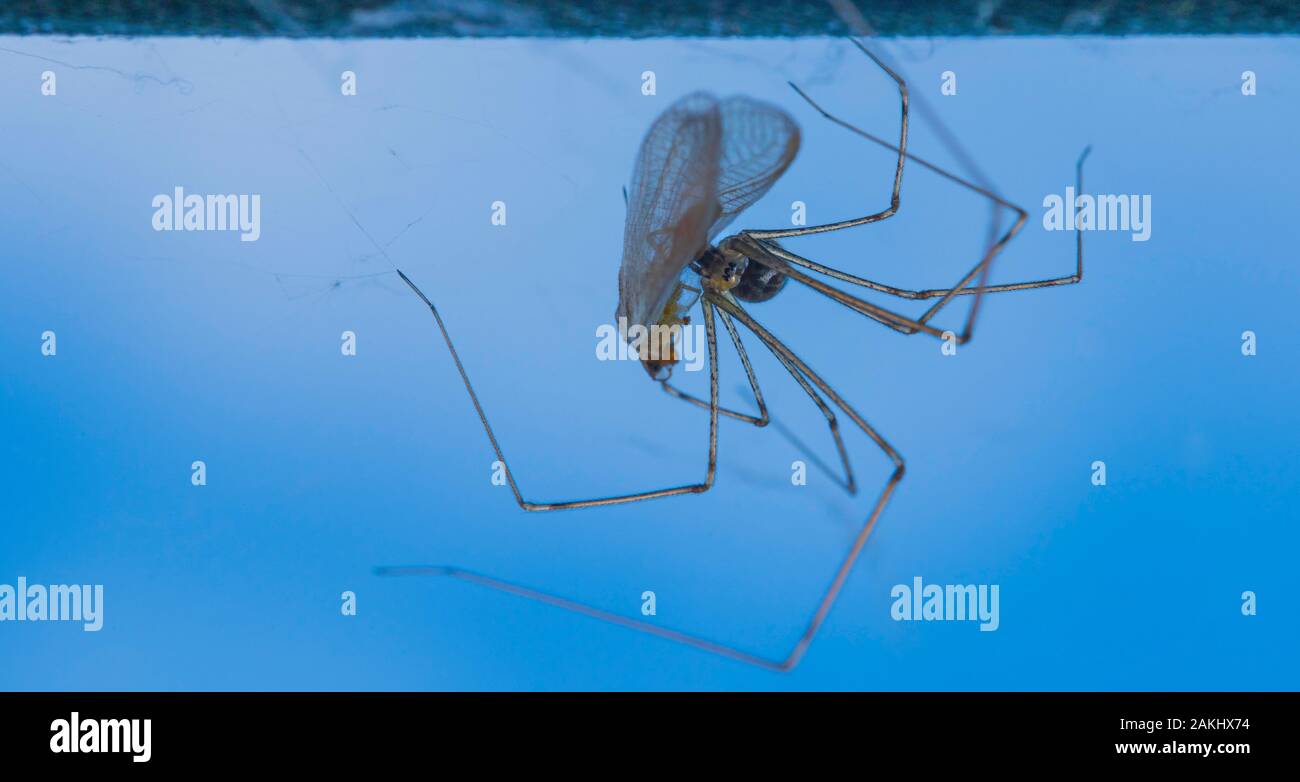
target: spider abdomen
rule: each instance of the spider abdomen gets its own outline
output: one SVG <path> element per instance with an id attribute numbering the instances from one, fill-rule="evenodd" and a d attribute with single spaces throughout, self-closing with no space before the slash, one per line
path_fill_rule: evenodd
<path id="1" fill-rule="evenodd" d="M 785 275 L 777 270 L 758 261 L 750 258 L 740 281 L 731 291 L 738 298 L 749 303 L 759 303 L 767 301 L 775 296 L 781 291 L 787 279 Z"/>

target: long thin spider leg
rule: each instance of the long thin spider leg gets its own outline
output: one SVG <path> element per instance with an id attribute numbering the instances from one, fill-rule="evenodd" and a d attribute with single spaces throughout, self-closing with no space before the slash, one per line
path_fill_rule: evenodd
<path id="1" fill-rule="evenodd" d="M 503 466 L 507 480 L 517 503 L 524 511 L 547 511 L 620 504 L 682 494 L 706 492 L 712 485 L 715 477 L 717 452 L 718 384 L 716 335 L 712 307 L 705 306 L 704 312 L 710 371 L 710 415 L 708 457 L 706 477 L 702 483 L 603 498 L 549 503 L 536 503 L 524 500 L 488 420 L 439 312 L 431 301 L 401 270 L 397 268 L 396 273 L 428 307 L 438 326 L 498 460 Z"/>
<path id="2" fill-rule="evenodd" d="M 1082 230 L 1076 219 L 1076 269 L 1073 275 L 1051 279 L 994 285 L 985 284 L 991 261 L 1020 229 L 1027 216 L 1024 211 L 1012 206 L 1018 213 L 1017 220 L 1010 230 L 987 251 L 984 258 L 953 288 L 923 291 L 907 291 L 886 286 L 812 262 L 786 250 L 776 243 L 749 239 L 742 234 L 733 244 L 741 251 L 752 253 L 764 263 L 778 269 L 791 278 L 856 311 L 903 333 L 923 332 L 940 337 L 944 332 L 927 324 L 954 296 L 975 294 L 977 298 L 958 341 L 964 343 L 970 339 L 980 297 L 984 293 L 1004 292 L 1073 284 L 1081 281 L 1083 273 L 1083 243 Z M 794 263 L 832 277 L 911 299 L 943 297 L 928 309 L 919 319 L 910 318 L 852 296 L 793 268 Z M 1081 193 L 1083 188 L 1082 169 L 1092 147 L 1086 147 L 1076 162 L 1076 190 Z M 982 274 L 980 284 L 974 287 L 965 287 L 977 272 Z M 991 193 L 985 193 L 1003 204 L 1007 203 Z"/>
<path id="3" fill-rule="evenodd" d="M 436 575 L 447 576 L 559 607 L 746 663 L 774 670 L 787 670 L 786 666 L 707 639 L 662 627 L 646 621 L 625 617 L 578 602 L 536 590 L 507 581 L 456 567 L 444 566 L 415 565 L 411 566 L 388 566 L 376 568 L 376 575 Z M 711 426 L 709 476 L 705 488 L 712 482 L 716 457 L 716 431 L 718 407 L 717 355 L 712 303 L 705 301 L 703 305 L 711 371 L 710 408 Z M 398 274 L 429 306 L 445 338 L 499 458 L 504 461 L 484 415 L 435 307 L 399 269 Z M 663 496 L 663 492 L 640 495 L 636 499 L 646 499 L 652 496 Z M 558 506 L 528 508 L 521 499 L 519 503 L 527 509 L 550 509 Z M 611 504 L 610 501 L 589 501 L 585 504 Z M 615 498 L 615 501 L 630 502 L 631 498 Z M 565 507 L 581 507 L 581 504 L 569 503 Z"/>
<path id="4" fill-rule="evenodd" d="M 985 285 L 975 288 L 962 287 L 955 289 L 929 289 L 916 292 L 916 299 L 943 297 L 944 301 L 932 306 L 922 318 L 923 323 L 931 317 L 954 295 L 962 295 L 1007 292 L 1074 284 L 1079 283 L 1083 277 L 1083 232 L 1077 219 L 1078 212 L 1076 212 L 1075 228 L 1076 250 L 1076 269 L 1074 274 L 1055 278 L 990 285 Z M 1083 193 L 1083 165 L 1091 151 L 1091 144 L 1084 148 L 1076 162 L 1076 193 Z M 1018 221 L 1024 220 L 1018 216 Z"/>
<path id="5" fill-rule="evenodd" d="M 455 567 L 427 565 L 392 566 L 375 569 L 378 575 L 432 575 L 447 576 L 552 605 L 631 629 L 687 645 L 708 652 L 774 671 L 789 671 L 798 663 L 828 614 L 882 511 L 904 474 L 904 463 L 901 455 L 829 386 L 787 347 L 734 303 L 720 297 L 709 296 L 703 301 L 706 312 L 711 305 L 716 305 L 720 313 L 730 313 L 757 336 L 776 355 L 808 379 L 840 408 L 864 432 L 879 446 L 895 465 L 893 472 L 816 608 L 804 632 L 786 657 L 778 661 L 772 660 L 694 635 L 670 629 L 642 620 L 616 614 L 579 602 L 492 577 Z"/>
<path id="6" fill-rule="evenodd" d="M 746 229 L 722 242 L 742 252 L 748 251 L 769 259 L 781 259 L 788 275 L 858 312 L 901 332 L 909 334 L 923 331 L 940 338 L 944 332 L 925 325 L 955 294 L 950 290 L 918 320 L 901 315 L 843 293 L 801 274 L 789 274 L 789 264 L 797 264 L 844 281 L 887 292 L 891 287 L 835 270 L 787 251 L 776 242 L 775 238 L 838 230 L 885 218 L 870 216 L 858 221 L 847 221 L 804 229 L 767 231 Z M 980 277 L 974 302 L 958 341 L 963 343 L 969 341 L 992 259 L 1020 229 L 1027 217 L 1027 213 L 988 190 L 973 184 L 906 151 L 907 105 L 906 86 L 902 79 L 856 39 L 849 39 L 898 82 L 903 100 L 903 120 L 899 146 L 895 146 L 829 113 L 792 82 L 791 87 L 825 118 L 898 154 L 899 160 L 895 177 L 894 201 L 885 217 L 896 211 L 904 159 L 910 159 L 1017 212 L 1018 220 L 1002 237 L 992 244 L 976 267 L 953 288 L 960 291 L 977 273 Z"/>
<path id="7" fill-rule="evenodd" d="M 1028 215 L 1020 210 L 1017 219 L 1008 231 L 991 246 L 977 264 L 917 320 L 876 306 L 838 290 L 797 271 L 787 261 L 788 253 L 772 254 L 763 259 L 763 263 L 773 265 L 801 283 L 813 288 L 842 304 L 906 334 L 922 332 L 941 338 L 946 331 L 928 325 L 928 321 L 978 275 L 979 280 L 973 292 L 975 297 L 960 334 L 955 335 L 958 343 L 963 344 L 970 340 L 983 295 L 987 289 L 987 279 L 992 260 L 1019 231 Z M 739 245 L 754 250 L 757 245 L 741 241 Z M 774 245 L 762 245 L 767 249 Z"/>
<path id="8" fill-rule="evenodd" d="M 991 181 L 965 149 L 960 139 L 951 132 L 941 117 L 935 112 L 922 93 L 917 95 L 916 106 L 923 115 L 928 114 L 933 129 L 958 161 L 978 183 L 988 185 Z M 852 32 L 867 38 L 876 38 L 878 34 L 866 19 L 862 11 L 849 0 L 827 0 L 835 12 Z M 987 242 L 991 243 L 995 240 L 1000 229 L 1002 207 L 992 204 Z"/>
<path id="9" fill-rule="evenodd" d="M 848 39 L 897 83 L 900 96 L 901 116 L 897 161 L 889 207 L 881 211 L 859 218 L 820 225 L 788 229 L 742 232 L 756 239 L 772 239 L 835 231 L 881 221 L 894 215 L 900 207 L 900 192 L 907 144 L 909 113 L 909 95 L 906 83 L 901 77 L 856 39 Z M 791 82 L 790 86 L 802 96 L 807 97 L 800 88 Z M 838 122 L 834 117 L 822 112 L 827 118 Z M 814 108 L 821 109 L 814 103 Z"/>
<path id="10" fill-rule="evenodd" d="M 831 387 L 786 346 L 733 301 L 719 297 L 714 300 L 721 311 L 731 314 L 759 338 L 775 354 L 807 378 L 838 407 L 882 450 L 895 466 L 889 479 L 822 597 L 804 632 L 787 657 L 779 666 L 781 670 L 789 670 L 797 664 L 828 614 L 881 514 L 905 472 L 903 457 L 859 414 Z"/>
<path id="11" fill-rule="evenodd" d="M 737 352 L 747 376 L 750 388 L 760 413 L 758 417 L 719 407 L 718 412 L 729 417 L 746 422 L 758 427 L 765 427 L 771 420 L 760 388 L 746 351 L 738 333 L 729 315 L 721 310 L 719 314 Z M 665 380 L 661 382 L 663 390 L 673 396 L 705 409 L 709 409 L 708 403 L 678 389 Z"/>
<path id="12" fill-rule="evenodd" d="M 839 482 L 849 494 L 856 494 L 857 486 L 846 449 L 843 443 L 835 415 L 804 377 L 781 355 L 773 353 L 809 396 L 826 418 L 846 476 Z M 730 315 L 725 311 L 719 309 L 718 313 L 729 333 L 743 363 L 751 388 L 761 412 L 761 419 L 720 408 L 718 412 L 761 427 L 769 424 L 770 418 L 748 356 Z M 675 388 L 664 381 L 664 391 L 703 408 L 709 407 L 706 403 Z"/>
<path id="13" fill-rule="evenodd" d="M 943 331 L 849 294 L 803 272 L 785 259 L 784 254 L 780 255 L 770 251 L 771 245 L 752 240 L 742 234 L 731 244 L 735 249 L 758 261 L 779 271 L 791 279 L 804 285 L 850 309 L 898 331 L 909 334 L 921 331 L 940 337 Z"/>
<path id="14" fill-rule="evenodd" d="M 816 451 L 801 439 L 797 433 L 778 418 L 774 418 L 771 423 L 772 430 L 776 432 L 798 451 L 814 466 L 828 477 L 834 483 L 847 491 L 850 487 L 839 475 L 834 466 L 824 461 Z M 856 483 L 851 493 L 856 494 Z"/>
<path id="15" fill-rule="evenodd" d="M 789 359 L 766 343 L 764 343 L 787 371 L 796 381 L 823 414 L 835 443 L 845 475 L 842 485 L 849 494 L 853 495 L 857 494 L 857 485 L 846 448 L 843 442 L 835 414 L 804 376 Z M 726 315 L 726 310 L 720 310 L 720 314 Z M 733 298 L 732 303 L 737 305 Z"/>
<path id="16" fill-rule="evenodd" d="M 630 629 L 656 636 L 745 663 L 773 670 L 784 670 L 782 664 L 700 637 L 677 631 L 646 621 L 623 616 L 582 603 L 493 577 L 454 567 L 432 565 L 383 566 L 376 569 L 376 575 L 425 575 L 446 576 L 558 607 Z"/>
<path id="17" fill-rule="evenodd" d="M 989 286 L 986 281 L 993 259 L 1019 231 L 1027 219 L 1028 212 L 992 192 L 832 115 L 796 87 L 799 94 L 828 119 L 877 144 L 895 151 L 957 184 L 1016 212 L 1017 217 L 1011 228 L 989 247 L 984 257 L 952 288 L 913 291 L 883 284 L 817 263 L 787 250 L 776 242 L 765 239 L 762 232 L 744 231 L 728 240 L 742 252 L 747 249 L 787 263 L 778 265 L 796 264 L 839 280 L 904 298 L 915 299 L 940 298 L 918 319 L 908 318 L 844 294 L 831 293 L 827 286 L 818 287 L 819 291 L 867 316 L 904 333 L 922 331 L 940 337 L 943 331 L 923 327 L 957 295 L 976 295 L 958 342 L 970 341 L 982 294 L 1073 284 L 1082 279 L 1082 234 L 1076 223 L 1076 269 L 1074 274 L 1063 277 Z M 1076 180 L 1082 189 L 1082 165 L 1091 150 L 1087 147 L 1076 163 Z M 806 285 L 809 278 L 791 275 Z M 978 273 L 978 285 L 967 287 Z"/>
<path id="18" fill-rule="evenodd" d="M 902 458 L 888 442 L 830 386 L 794 353 L 755 320 L 735 302 L 723 297 L 710 296 L 709 300 L 719 308 L 736 318 L 777 354 L 806 377 L 878 445 L 896 465 L 901 467 L 903 463 Z"/>
<path id="19" fill-rule="evenodd" d="M 857 491 L 856 481 L 845 446 L 842 439 L 837 419 L 834 413 L 803 376 L 799 371 L 779 354 L 775 354 L 784 367 L 798 383 L 822 413 L 826 419 L 844 470 L 844 479 L 842 485 L 850 495 L 855 495 Z"/>
<path id="20" fill-rule="evenodd" d="M 833 278 L 902 298 L 915 300 L 942 297 L 954 289 L 949 288 L 939 289 L 912 290 L 891 286 L 829 267 L 798 255 L 775 243 L 765 241 L 760 244 L 768 254 Z M 1003 292 L 1072 284 L 1081 281 L 1083 273 L 1082 231 L 1076 223 L 1076 269 L 1074 274 L 1053 278 L 985 286 L 980 288 L 966 287 L 957 289 L 955 295 Z M 1076 192 L 1082 192 L 1082 167 L 1091 150 L 1089 145 L 1082 152 L 1076 163 Z M 959 182 L 975 189 L 1001 205 L 1008 206 L 1017 211 L 1019 220 L 1025 216 L 1023 210 L 1008 203 L 991 193 L 964 182 Z M 922 164 L 946 174 L 935 167 L 918 160 Z M 1003 245 L 1011 237 L 1007 237 L 1002 240 Z"/>

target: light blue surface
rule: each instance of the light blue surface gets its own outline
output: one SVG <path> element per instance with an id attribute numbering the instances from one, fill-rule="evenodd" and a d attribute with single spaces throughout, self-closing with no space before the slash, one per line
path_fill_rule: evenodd
<path id="1" fill-rule="evenodd" d="M 908 459 L 908 473 L 803 664 L 781 676 L 462 582 L 375 577 L 377 564 L 454 563 L 638 617 L 642 591 L 656 591 L 659 623 L 779 658 L 797 638 L 886 475 L 887 462 L 864 437 L 849 439 L 863 493 L 851 500 L 814 466 L 806 488 L 790 485 L 790 462 L 806 458 L 781 432 L 723 421 L 717 487 L 706 495 L 559 514 L 524 514 L 490 478 L 493 456 L 428 313 L 390 271 L 403 267 L 441 307 L 527 497 L 544 502 L 695 482 L 703 473 L 707 416 L 658 392 L 636 365 L 595 361 L 595 327 L 613 318 L 625 185 L 642 132 L 669 101 L 694 89 L 745 93 L 784 105 L 804 127 L 804 149 L 787 175 L 735 228 L 788 226 L 791 201 L 805 200 L 813 223 L 859 216 L 887 204 L 891 156 L 822 120 L 784 84 L 795 79 L 827 108 L 886 137 L 897 133 L 897 93 L 842 41 L 413 41 L 325 42 L 0 38 L 0 230 L 4 237 L 0 339 L 0 582 L 103 583 L 105 629 L 85 634 L 77 624 L 0 623 L 0 689 L 428 689 L 459 688 L 1296 689 L 1298 465 L 1296 147 L 1300 46 L 1294 38 L 897 41 L 886 46 L 924 99 L 1030 222 L 994 270 L 1002 282 L 1070 272 L 1074 237 L 1041 229 L 1042 199 L 1072 183 L 1075 156 L 1091 142 L 1086 191 L 1153 195 L 1152 240 L 1090 234 L 1082 285 L 988 298 L 973 342 L 946 358 L 933 338 L 900 336 L 800 289 L 751 310 L 833 383 Z M 900 215 L 886 223 L 789 244 L 830 265 L 906 286 L 943 287 L 977 260 L 988 214 L 982 201 L 909 164 Z M 889 588 L 917 576 L 929 583 L 1000 584 L 1000 629 L 982 634 L 974 624 L 892 622 Z M 179 185 L 194 193 L 261 193 L 262 237 L 152 231 L 150 199 Z M 821 417 L 753 338 L 748 343 L 775 418 L 827 460 L 834 456 Z M 918 109 L 911 148 L 946 165 L 954 161 Z M 740 367 L 725 349 L 723 399 L 745 407 Z M 359 95 L 339 95 L 339 72 L 357 72 Z M 939 95 L 941 71 L 957 72 L 958 95 Z M 194 459 L 208 463 L 208 486 L 190 485 Z M 340 355 L 342 331 L 358 334 L 358 356 Z M 356 591 L 359 615 L 341 616 L 342 591 Z M 58 356 L 41 356 L 40 334 L 57 332 Z M 1257 72 L 1259 95 L 1239 93 L 1244 69 Z M 1258 334 L 1258 356 L 1241 356 L 1241 332 Z M 1106 461 L 1108 486 L 1090 484 L 1092 461 Z M 57 73 L 58 95 L 39 94 L 43 70 Z M 507 202 L 508 226 L 489 224 L 495 200 Z M 658 96 L 640 94 L 645 69 L 656 70 Z M 1244 590 L 1258 594 L 1258 616 L 1241 615 Z"/>

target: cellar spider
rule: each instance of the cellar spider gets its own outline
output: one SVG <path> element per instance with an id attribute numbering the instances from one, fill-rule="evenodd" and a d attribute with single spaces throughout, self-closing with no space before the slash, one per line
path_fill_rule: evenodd
<path id="1" fill-rule="evenodd" d="M 905 334 L 945 335 L 930 321 L 958 295 L 975 296 L 956 343 L 970 341 L 982 295 L 1078 283 L 1082 277 L 1082 233 L 1076 229 L 1076 268 L 1070 276 L 988 286 L 990 263 L 1024 225 L 1028 212 L 999 196 L 907 151 L 908 93 L 906 82 L 857 40 L 852 43 L 897 84 L 901 107 L 900 131 L 896 146 L 831 114 L 791 82 L 798 95 L 825 118 L 855 134 L 898 153 L 889 206 L 866 216 L 820 225 L 773 230 L 745 229 L 715 242 L 714 237 L 744 209 L 759 199 L 790 165 L 800 145 L 799 127 L 786 111 L 740 95 L 718 100 L 704 92 L 687 95 L 662 112 L 648 131 L 637 158 L 625 227 L 624 254 L 620 269 L 617 316 L 625 339 L 630 325 L 684 325 L 696 300 L 702 308 L 709 368 L 708 401 L 687 394 L 669 382 L 677 355 L 641 352 L 643 367 L 666 393 L 709 411 L 707 465 L 702 482 L 601 498 L 545 502 L 525 500 L 436 306 L 401 270 L 396 272 L 431 311 L 516 501 L 523 510 L 536 512 L 607 506 L 708 491 L 714 485 L 719 414 L 762 428 L 770 422 L 768 410 L 735 322 L 743 326 L 769 350 L 825 416 L 844 470 L 846 491 L 856 495 L 857 487 L 832 404 L 875 443 L 893 464 L 893 470 L 816 607 L 801 637 L 783 659 L 770 659 L 701 637 L 619 615 L 462 568 L 439 566 L 400 566 L 379 568 L 383 575 L 444 575 L 533 599 L 771 670 L 788 671 L 798 663 L 829 612 L 883 510 L 904 475 L 904 457 L 807 363 L 749 314 L 744 305 L 768 302 L 792 279 L 873 320 Z M 904 160 L 909 160 L 1016 213 L 1015 221 L 956 284 L 948 288 L 907 290 L 835 269 L 789 251 L 778 240 L 851 228 L 886 220 L 899 210 Z M 756 416 L 719 406 L 716 319 L 720 319 L 742 363 L 758 412 Z M 937 299 L 921 316 L 912 318 L 873 304 L 824 283 L 809 272 L 904 299 Z M 1077 192 L 1082 192 L 1082 170 L 1087 148 L 1076 163 Z"/>

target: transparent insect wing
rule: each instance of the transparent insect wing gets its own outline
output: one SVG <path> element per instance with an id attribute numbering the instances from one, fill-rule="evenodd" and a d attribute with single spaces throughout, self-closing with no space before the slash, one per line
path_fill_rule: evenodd
<path id="1" fill-rule="evenodd" d="M 719 105 L 722 121 L 722 137 L 716 189 L 720 212 L 709 232 L 710 241 L 717 237 L 735 217 L 762 197 L 791 164 L 800 147 L 800 130 L 794 119 L 783 110 L 773 105 L 740 95 L 725 98 Z"/>
<path id="2" fill-rule="evenodd" d="M 626 324 L 654 325 L 672 293 L 679 275 L 706 247 L 711 226 L 715 225 L 720 211 L 717 188 L 723 129 L 719 101 L 709 93 L 695 92 L 676 101 L 655 120 L 642 142 L 634 168 L 625 226 L 623 257 L 619 274 L 619 301 L 616 317 L 626 318 Z"/>

